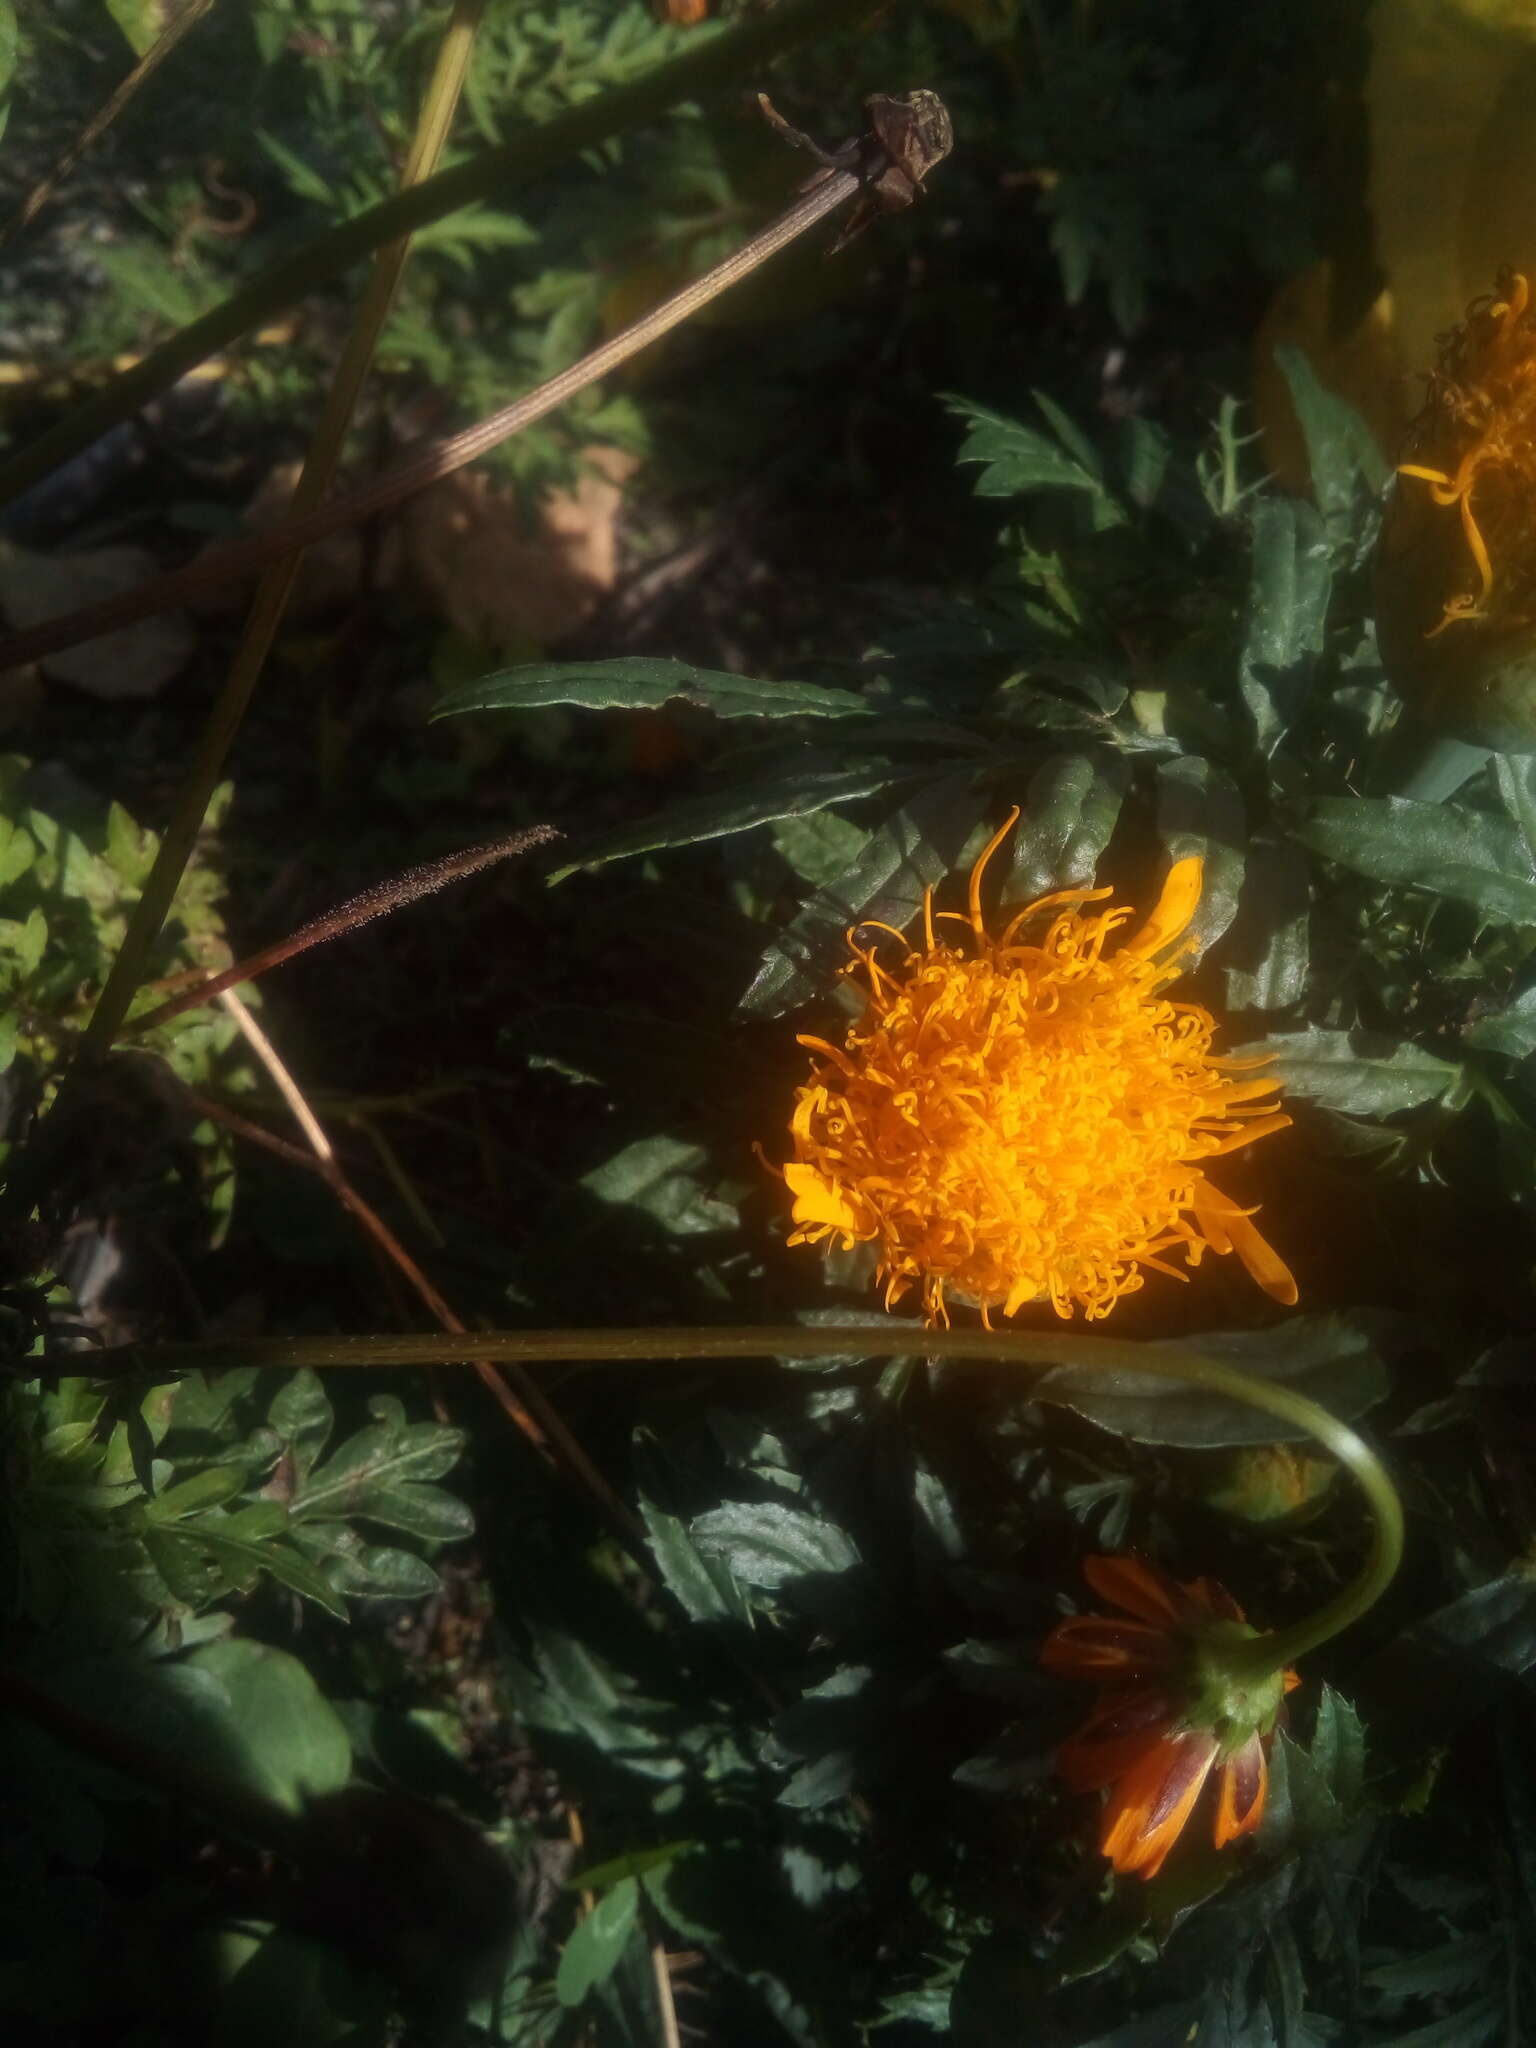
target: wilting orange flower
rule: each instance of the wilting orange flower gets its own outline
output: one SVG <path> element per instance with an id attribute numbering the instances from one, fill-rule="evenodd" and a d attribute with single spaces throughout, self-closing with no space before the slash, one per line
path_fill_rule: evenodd
<path id="1" fill-rule="evenodd" d="M 1399 475 L 1424 481 L 1435 506 L 1455 509 L 1466 546 L 1469 586 L 1446 598 L 1439 630 L 1488 613 L 1496 588 L 1493 548 L 1501 554 L 1501 576 L 1519 590 L 1500 593 L 1503 606 L 1517 600 L 1529 616 L 1536 591 L 1536 563 L 1529 544 L 1536 535 L 1529 499 L 1536 472 L 1536 323 L 1525 276 L 1506 272 L 1493 296 L 1474 302 L 1465 321 L 1442 339 L 1425 406 L 1410 435 L 1413 459 L 1398 464 Z"/>
<path id="2" fill-rule="evenodd" d="M 1239 1072 L 1264 1062 L 1218 1059 L 1210 1051 L 1216 1023 L 1206 1010 L 1164 997 L 1191 945 L 1185 935 L 1200 901 L 1203 863 L 1190 857 L 1174 863 L 1150 919 L 1106 953 L 1106 943 L 1133 915 L 1127 908 L 1084 910 L 1111 890 L 1063 890 L 1020 909 L 992 939 L 980 906 L 983 871 L 1019 814 L 1016 809 L 980 855 L 970 878 L 968 915 L 935 912 L 926 893 L 920 947 L 871 922 L 850 931 L 851 968 L 867 977 L 864 1012 L 839 1047 L 814 1036 L 799 1039 L 816 1056 L 790 1121 L 796 1156 L 782 1170 L 794 1198 L 792 1243 L 876 1243 L 887 1308 L 916 1286 L 927 1323 L 947 1324 L 951 1298 L 1011 1316 L 1027 1303 L 1048 1301 L 1059 1316 L 1103 1317 L 1152 1270 L 1186 1279 L 1170 1254 L 1195 1267 L 1204 1253 L 1235 1251 L 1260 1286 L 1284 1304 L 1297 1300 L 1294 1278 L 1242 1209 L 1205 1178 L 1205 1162 L 1286 1127 L 1272 1080 Z M 889 967 L 858 936 L 874 930 L 905 950 Z M 935 928 L 956 923 L 966 934 L 953 944 Z"/>
<path id="3" fill-rule="evenodd" d="M 1135 1557 L 1093 1557 L 1083 1564 L 1088 1583 L 1100 1597 L 1132 1618 L 1084 1616 L 1061 1623 L 1043 1645 L 1042 1665 L 1057 1675 L 1091 1680 L 1105 1688 L 1085 1724 L 1058 1753 L 1058 1770 L 1076 1791 L 1108 1790 L 1099 1845 L 1118 1873 L 1154 1877 L 1184 1830 L 1212 1773 L 1218 1779 L 1213 1834 L 1217 1848 L 1256 1830 L 1263 1815 L 1267 1788 L 1267 1751 L 1283 1696 L 1299 1682 L 1293 1670 L 1254 1680 L 1222 1668 L 1222 1647 L 1256 1636 L 1235 1601 L 1215 1582 L 1203 1579 L 1184 1585 Z"/>
<path id="4" fill-rule="evenodd" d="M 1433 723 L 1500 746 L 1525 745 L 1536 726 L 1536 667 L 1531 658 L 1536 625 L 1536 317 L 1525 276 L 1502 272 L 1495 293 L 1471 304 L 1464 322 L 1442 337 L 1423 408 L 1410 428 L 1396 490 L 1384 520 L 1376 567 L 1378 636 L 1389 673 L 1418 711 Z"/>

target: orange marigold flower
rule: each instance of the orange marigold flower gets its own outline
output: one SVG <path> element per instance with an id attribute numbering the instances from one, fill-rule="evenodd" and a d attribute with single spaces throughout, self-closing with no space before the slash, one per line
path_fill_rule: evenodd
<path id="1" fill-rule="evenodd" d="M 1181 1585 L 1147 1562 L 1133 1557 L 1096 1557 L 1085 1560 L 1084 1573 L 1095 1593 L 1131 1619 L 1091 1615 L 1061 1622 L 1042 1647 L 1042 1664 L 1054 1674 L 1092 1680 L 1105 1688 L 1083 1727 L 1060 1750 L 1057 1767 L 1074 1791 L 1109 1789 L 1099 1844 L 1117 1872 L 1149 1879 L 1157 1874 L 1190 1818 L 1214 1770 L 1218 1784 L 1213 1834 L 1217 1848 L 1257 1829 L 1267 1792 L 1267 1751 L 1283 1696 L 1299 1682 L 1293 1670 L 1256 1680 L 1223 1668 L 1222 1646 L 1255 1636 L 1232 1596 L 1210 1579 Z"/>
<path id="2" fill-rule="evenodd" d="M 1495 293 L 1471 304 L 1464 322 L 1442 337 L 1422 409 L 1412 425 L 1376 553 L 1377 636 L 1388 671 L 1404 695 L 1429 724 L 1493 746 L 1528 749 L 1536 729 L 1536 331 L 1527 279 L 1509 270 L 1500 275 Z"/>
<path id="3" fill-rule="evenodd" d="M 920 948 L 886 926 L 850 930 L 851 968 L 867 977 L 863 1014 L 839 1045 L 802 1035 L 815 1060 L 790 1120 L 796 1156 L 782 1170 L 794 1198 L 792 1243 L 876 1243 L 887 1308 L 917 1286 L 926 1322 L 944 1325 L 952 1298 L 1011 1316 L 1027 1303 L 1048 1301 L 1059 1317 L 1102 1318 L 1152 1270 L 1185 1280 L 1170 1254 L 1195 1267 L 1205 1252 L 1235 1252 L 1260 1286 L 1286 1305 L 1298 1298 L 1292 1275 L 1249 1218 L 1205 1177 L 1205 1162 L 1286 1127 L 1272 1080 L 1241 1071 L 1258 1063 L 1213 1057 L 1214 1019 L 1202 1007 L 1168 1001 L 1162 990 L 1179 975 L 1202 886 L 1202 862 L 1191 857 L 1174 863 L 1150 918 L 1108 952 L 1105 944 L 1133 915 L 1126 908 L 1084 909 L 1111 890 L 1065 890 L 1014 913 L 994 939 L 983 922 L 980 885 L 988 862 L 1019 816 L 1017 808 L 983 851 L 970 877 L 968 915 L 933 912 L 931 889 L 925 897 Z M 874 929 L 906 949 L 898 965 L 884 966 L 858 936 Z M 954 923 L 965 929 L 954 943 L 936 929 Z"/>

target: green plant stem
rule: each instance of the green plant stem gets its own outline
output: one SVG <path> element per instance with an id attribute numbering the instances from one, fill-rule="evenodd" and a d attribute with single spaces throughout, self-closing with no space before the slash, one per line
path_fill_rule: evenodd
<path id="1" fill-rule="evenodd" d="M 1401 1504 L 1385 1469 L 1359 1435 L 1320 1405 L 1290 1388 L 1264 1381 L 1194 1351 L 1111 1338 L 1013 1331 L 939 1330 L 884 1322 L 815 1329 L 792 1326 L 474 1333 L 474 1358 L 519 1363 L 863 1356 L 948 1358 L 1038 1367 L 1067 1367 L 1136 1374 L 1199 1388 L 1256 1408 L 1314 1439 L 1346 1467 L 1363 1492 L 1374 1523 L 1371 1551 L 1358 1577 L 1332 1600 L 1299 1622 L 1233 1647 L 1232 1664 L 1242 1675 L 1256 1680 L 1284 1668 L 1364 1615 L 1385 1590 L 1400 1563 L 1404 1536 Z M 410 1335 L 367 1337 L 311 1336 L 126 1348 L 97 1355 L 93 1371 L 129 1369 L 141 1373 L 250 1366 L 266 1369 L 430 1366 L 466 1363 L 465 1339 Z M 1046 1384 L 1034 1389 L 1046 1401 L 1068 1398 Z"/>
<path id="2" fill-rule="evenodd" d="M 680 101 L 751 78 L 772 60 L 800 43 L 827 35 L 872 11 L 872 0 L 785 0 L 728 27 L 691 29 L 681 53 L 634 82 L 598 96 L 393 196 L 320 235 L 291 255 L 267 267 L 238 292 L 183 329 L 0 468 L 0 504 L 8 502 L 136 412 L 202 361 L 381 246 L 461 208 L 530 181 L 569 158 L 656 119 Z"/>
<path id="3" fill-rule="evenodd" d="M 171 818 L 82 1041 L 83 1062 L 102 1056 L 123 1024 L 195 844 L 210 801 L 281 624 L 302 557 L 296 553 L 271 564 L 261 577 L 226 681 L 206 721 Z M 290 502 L 289 517 L 300 518 L 318 506 L 334 480 L 357 399 L 369 370 L 407 258 L 408 235 L 381 247 L 374 262 Z M 458 0 L 442 39 L 401 180 L 409 188 L 431 173 L 446 142 L 459 100 L 485 0 Z"/>

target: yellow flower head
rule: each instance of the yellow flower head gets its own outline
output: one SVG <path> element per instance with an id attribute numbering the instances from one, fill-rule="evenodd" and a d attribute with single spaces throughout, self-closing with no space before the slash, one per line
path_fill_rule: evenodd
<path id="1" fill-rule="evenodd" d="M 1490 746 L 1528 751 L 1536 726 L 1536 321 L 1525 276 L 1505 271 L 1494 295 L 1474 302 L 1464 322 L 1442 338 L 1423 408 L 1411 428 L 1377 550 L 1376 581 L 1378 639 L 1389 674 L 1426 724 Z"/>
<path id="2" fill-rule="evenodd" d="M 1131 917 L 1126 908 L 1084 909 L 1113 892 L 1069 890 L 1033 902 L 991 939 L 982 920 L 981 881 L 988 862 L 1019 816 L 1016 809 L 984 850 L 970 877 L 969 914 L 937 913 L 925 896 L 921 950 L 887 927 L 858 926 L 849 934 L 850 968 L 867 978 L 864 1012 L 838 1047 L 812 1036 L 799 1039 L 816 1057 L 791 1119 L 796 1157 L 782 1169 L 794 1198 L 792 1243 L 875 1243 L 888 1308 L 916 1285 L 928 1323 L 947 1323 L 951 1298 L 1011 1315 L 1028 1303 L 1048 1300 L 1059 1316 L 1102 1317 L 1152 1269 L 1183 1279 L 1170 1254 L 1195 1267 L 1205 1251 L 1236 1252 L 1263 1289 L 1287 1305 L 1297 1299 L 1294 1278 L 1243 1212 L 1205 1179 L 1204 1162 L 1285 1127 L 1272 1080 L 1238 1074 L 1255 1063 L 1212 1059 L 1213 1018 L 1200 1007 L 1169 1002 L 1161 991 L 1179 973 L 1203 878 L 1199 859 L 1177 861 L 1148 922 L 1106 954 L 1106 943 Z M 906 948 L 899 966 L 885 967 L 857 939 L 874 928 Z M 957 944 L 936 935 L 946 923 L 965 928 Z"/>

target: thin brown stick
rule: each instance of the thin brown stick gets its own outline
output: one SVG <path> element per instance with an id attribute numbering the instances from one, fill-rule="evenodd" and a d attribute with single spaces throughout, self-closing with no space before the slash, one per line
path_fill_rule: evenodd
<path id="1" fill-rule="evenodd" d="M 0 671 L 55 653 L 183 603 L 228 580 L 242 578 L 335 532 L 386 510 L 478 459 L 623 363 L 739 281 L 861 189 L 861 179 L 851 171 L 832 172 L 735 253 L 550 381 L 470 428 L 431 445 L 368 484 L 303 516 L 217 550 L 186 568 L 0 641 Z"/>
<path id="2" fill-rule="evenodd" d="M 187 34 L 211 11 L 216 0 L 185 0 L 181 8 L 31 192 L 20 207 L 0 229 L 0 247 L 6 244 L 28 227 L 83 158 L 98 141 L 146 81 L 174 51 Z"/>
<path id="3" fill-rule="evenodd" d="M 662 2048 L 682 2048 L 672 1989 L 667 1953 L 664 1942 L 657 1940 L 651 1948 L 652 1965 L 657 2001 L 662 2027 Z"/>
<path id="4" fill-rule="evenodd" d="M 470 1359 L 477 1374 L 514 1425 L 551 1464 L 564 1466 L 583 1488 L 629 1546 L 644 1557 L 646 1538 L 642 1525 L 613 1490 L 537 1383 L 518 1363 L 499 1369 L 487 1360 Z M 211 1098 L 189 1090 L 189 1098 L 198 1111 L 237 1135 L 321 1177 L 446 1332 L 467 1337 L 466 1354 L 473 1348 L 473 1335 L 385 1222 L 350 1182 L 322 1131 L 326 1151 L 304 1152 Z M 284 1068 L 281 1090 L 286 1101 L 298 1089 Z M 269 1070 L 281 1061 L 263 1036 Z M 318 1124 L 310 1111 L 306 1121 Z"/>
<path id="5" fill-rule="evenodd" d="M 137 1035 L 197 1007 L 313 947 L 348 932 L 509 857 L 555 841 L 561 836 L 555 827 L 540 825 L 523 829 L 502 839 L 411 868 L 383 883 L 373 885 L 294 932 L 212 976 L 178 992 L 152 1010 L 128 1020 L 119 1036 Z"/>

